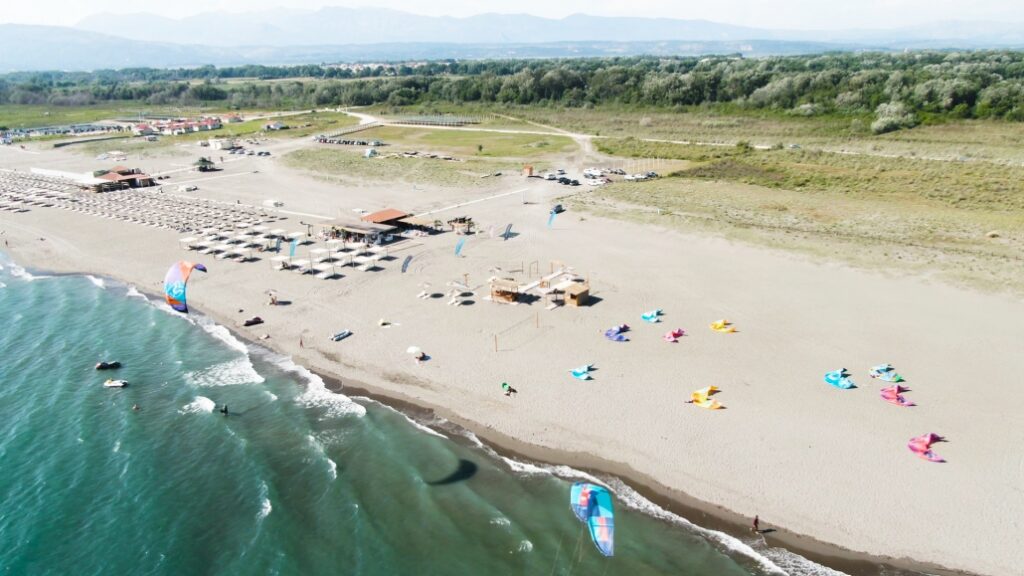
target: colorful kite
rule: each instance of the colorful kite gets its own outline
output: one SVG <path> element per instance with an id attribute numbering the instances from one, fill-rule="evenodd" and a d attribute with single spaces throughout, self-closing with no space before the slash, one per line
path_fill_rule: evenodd
<path id="1" fill-rule="evenodd" d="M 612 498 L 610 492 L 605 488 L 591 483 L 577 482 L 571 487 L 570 502 L 573 512 L 580 521 L 587 524 L 592 540 L 602 555 L 609 557 L 613 556 L 614 548 L 614 515 Z"/>
<path id="2" fill-rule="evenodd" d="M 207 272 L 205 265 L 184 261 L 179 261 L 171 266 L 166 275 L 164 285 L 166 300 L 169 305 L 178 312 L 187 313 L 188 311 L 186 300 L 186 288 L 188 280 L 193 270 L 198 270 L 203 272 Z"/>

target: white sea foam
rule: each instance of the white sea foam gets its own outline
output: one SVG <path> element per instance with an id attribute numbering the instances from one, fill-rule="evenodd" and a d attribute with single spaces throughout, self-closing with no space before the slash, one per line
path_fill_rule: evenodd
<path id="1" fill-rule="evenodd" d="M 114 446 L 112 451 L 115 453 L 119 453 L 121 446 L 121 441 L 117 439 Z"/>
<path id="2" fill-rule="evenodd" d="M 22 279 L 22 280 L 31 282 L 32 281 L 54 277 L 53 276 L 43 275 L 34 275 L 26 270 L 26 269 L 16 264 L 12 263 L 10 265 L 10 272 L 11 276 Z"/>
<path id="3" fill-rule="evenodd" d="M 614 492 L 618 500 L 628 507 L 642 512 L 646 514 L 690 529 L 698 533 L 709 541 L 721 546 L 729 552 L 745 556 L 757 562 L 765 570 L 774 574 L 786 575 L 787 573 L 770 559 L 759 553 L 742 541 L 734 537 L 719 531 L 704 528 L 664 509 L 645 498 L 620 480 L 613 478 L 606 484 Z"/>
<path id="4" fill-rule="evenodd" d="M 185 373 L 185 380 L 194 386 L 211 387 L 264 383 L 264 378 L 256 371 L 248 356 L 242 356 L 231 360 L 210 366 L 201 370 Z"/>
<path id="5" fill-rule="evenodd" d="M 217 405 L 210 399 L 202 396 L 198 396 L 191 402 L 182 407 L 183 408 L 178 412 L 182 414 L 199 413 L 212 413 Z"/>
<path id="6" fill-rule="evenodd" d="M 321 378 L 304 367 L 297 364 L 288 357 L 268 354 L 268 359 L 281 369 L 299 375 L 306 383 L 306 390 L 295 400 L 300 406 L 324 408 L 328 417 L 336 417 L 352 415 L 359 417 L 365 416 L 366 412 L 365 407 L 357 403 L 347 396 L 328 390 Z"/>
<path id="7" fill-rule="evenodd" d="M 266 390 L 262 391 L 268 398 L 271 402 L 275 401 L 279 398 L 276 395 Z"/>
<path id="8" fill-rule="evenodd" d="M 247 355 L 249 350 L 246 344 L 234 337 L 226 327 L 217 324 L 207 317 L 199 316 L 196 322 L 203 330 L 226 344 L 230 347 Z"/>
<path id="9" fill-rule="evenodd" d="M 516 551 L 518 553 L 527 553 L 533 551 L 533 544 L 528 540 L 522 540 L 518 545 Z"/>
<path id="10" fill-rule="evenodd" d="M 7 286 L 7 285 L 1 281 L 0 282 L 0 289 L 8 287 Z"/>
<path id="11" fill-rule="evenodd" d="M 260 488 L 261 505 L 260 510 L 257 515 L 257 524 L 261 523 L 272 511 L 272 505 L 269 496 L 269 489 L 266 483 L 262 481 Z"/>
<path id="12" fill-rule="evenodd" d="M 420 422 L 410 417 L 396 408 L 369 398 L 359 397 L 365 401 L 372 402 L 376 404 L 400 415 L 404 418 L 414 427 L 425 433 L 442 438 L 448 439 L 448 437 L 427 425 Z"/>
<path id="13" fill-rule="evenodd" d="M 137 288 L 133 285 L 128 285 L 126 292 L 126 296 L 131 297 L 140 298 L 144 300 L 147 300 L 146 296 L 137 290 Z"/>
<path id="14" fill-rule="evenodd" d="M 327 456 L 323 444 L 312 435 L 307 435 L 307 441 L 317 456 L 325 461 L 328 466 L 328 474 L 332 481 L 337 479 L 337 466 L 335 462 Z"/>
<path id="15" fill-rule="evenodd" d="M 489 521 L 489 524 L 505 528 L 509 528 L 511 526 L 511 522 L 508 518 L 501 516 L 493 518 Z"/>
<path id="16" fill-rule="evenodd" d="M 793 576 L 848 576 L 847 574 L 816 563 L 785 548 L 773 548 L 759 550 L 763 555 L 769 558 L 784 571 Z"/>
<path id="17" fill-rule="evenodd" d="M 90 275 L 86 275 L 86 278 L 96 286 L 99 288 L 105 288 L 106 285 L 104 280 L 100 278 Z"/>

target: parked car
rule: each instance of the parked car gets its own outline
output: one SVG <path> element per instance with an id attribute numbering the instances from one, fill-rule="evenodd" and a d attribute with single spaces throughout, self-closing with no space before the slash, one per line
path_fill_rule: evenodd
<path id="1" fill-rule="evenodd" d="M 552 173 L 548 173 L 544 175 L 544 179 L 549 181 L 553 181 L 557 180 L 557 176 Z"/>
<path id="2" fill-rule="evenodd" d="M 557 214 L 565 211 L 563 206 L 560 204 L 555 204 L 551 209 L 550 213 Z"/>
<path id="3" fill-rule="evenodd" d="M 570 185 L 573 186 L 579 186 L 580 184 L 579 180 L 573 179 L 570 181 Z"/>
<path id="4" fill-rule="evenodd" d="M 557 169 L 557 174 L 559 175 L 563 175 L 566 173 L 564 169 Z"/>
<path id="5" fill-rule="evenodd" d="M 198 190 L 198 186 L 192 185 L 183 185 L 178 187 L 178 191 L 181 192 L 190 192 Z"/>

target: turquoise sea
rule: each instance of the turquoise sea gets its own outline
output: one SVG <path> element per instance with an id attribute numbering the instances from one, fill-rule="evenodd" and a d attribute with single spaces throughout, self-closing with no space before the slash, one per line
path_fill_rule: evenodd
<path id="1" fill-rule="evenodd" d="M 0 530 L 0 574 L 147 575 L 249 574 L 256 575 L 660 575 L 835 574 L 830 570 L 780 548 L 764 548 L 693 524 L 659 508 L 613 478 L 598 478 L 615 492 L 616 556 L 605 559 L 596 550 L 569 509 L 569 485 L 587 475 L 568 469 L 505 460 L 469 433 L 443 421 L 417 422 L 373 400 L 330 393 L 319 378 L 277 353 L 242 343 L 201 315 L 183 316 L 119 283 L 85 276 L 51 276 L 30 272 L 0 257 Z M 125 366 L 116 372 L 96 372 L 95 362 L 117 359 Z M 101 383 L 110 376 L 131 382 L 123 389 L 105 389 Z M 216 410 L 227 403 L 228 417 Z"/>

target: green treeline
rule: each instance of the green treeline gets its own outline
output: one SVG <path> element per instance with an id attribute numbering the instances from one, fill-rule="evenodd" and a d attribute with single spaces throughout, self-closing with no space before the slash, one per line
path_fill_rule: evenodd
<path id="1" fill-rule="evenodd" d="M 485 103 L 581 107 L 607 104 L 675 108 L 703 105 L 723 105 L 803 116 L 874 114 L 873 131 L 884 132 L 944 118 L 995 118 L 1024 121 L 1024 52 L 980 51 L 974 52 L 848 53 L 751 59 L 735 57 L 663 58 L 652 57 L 540 60 L 441 61 L 414 65 L 402 64 L 370 66 L 357 69 L 317 65 L 286 67 L 253 66 L 164 70 L 150 69 L 103 70 L 90 73 L 43 72 L 10 74 L 0 77 L 0 104 L 85 105 L 106 101 L 135 101 L 153 105 L 216 103 L 238 108 L 282 108 L 384 104 L 399 106 L 430 103 Z M 275 82 L 237 80 L 253 78 Z"/>

